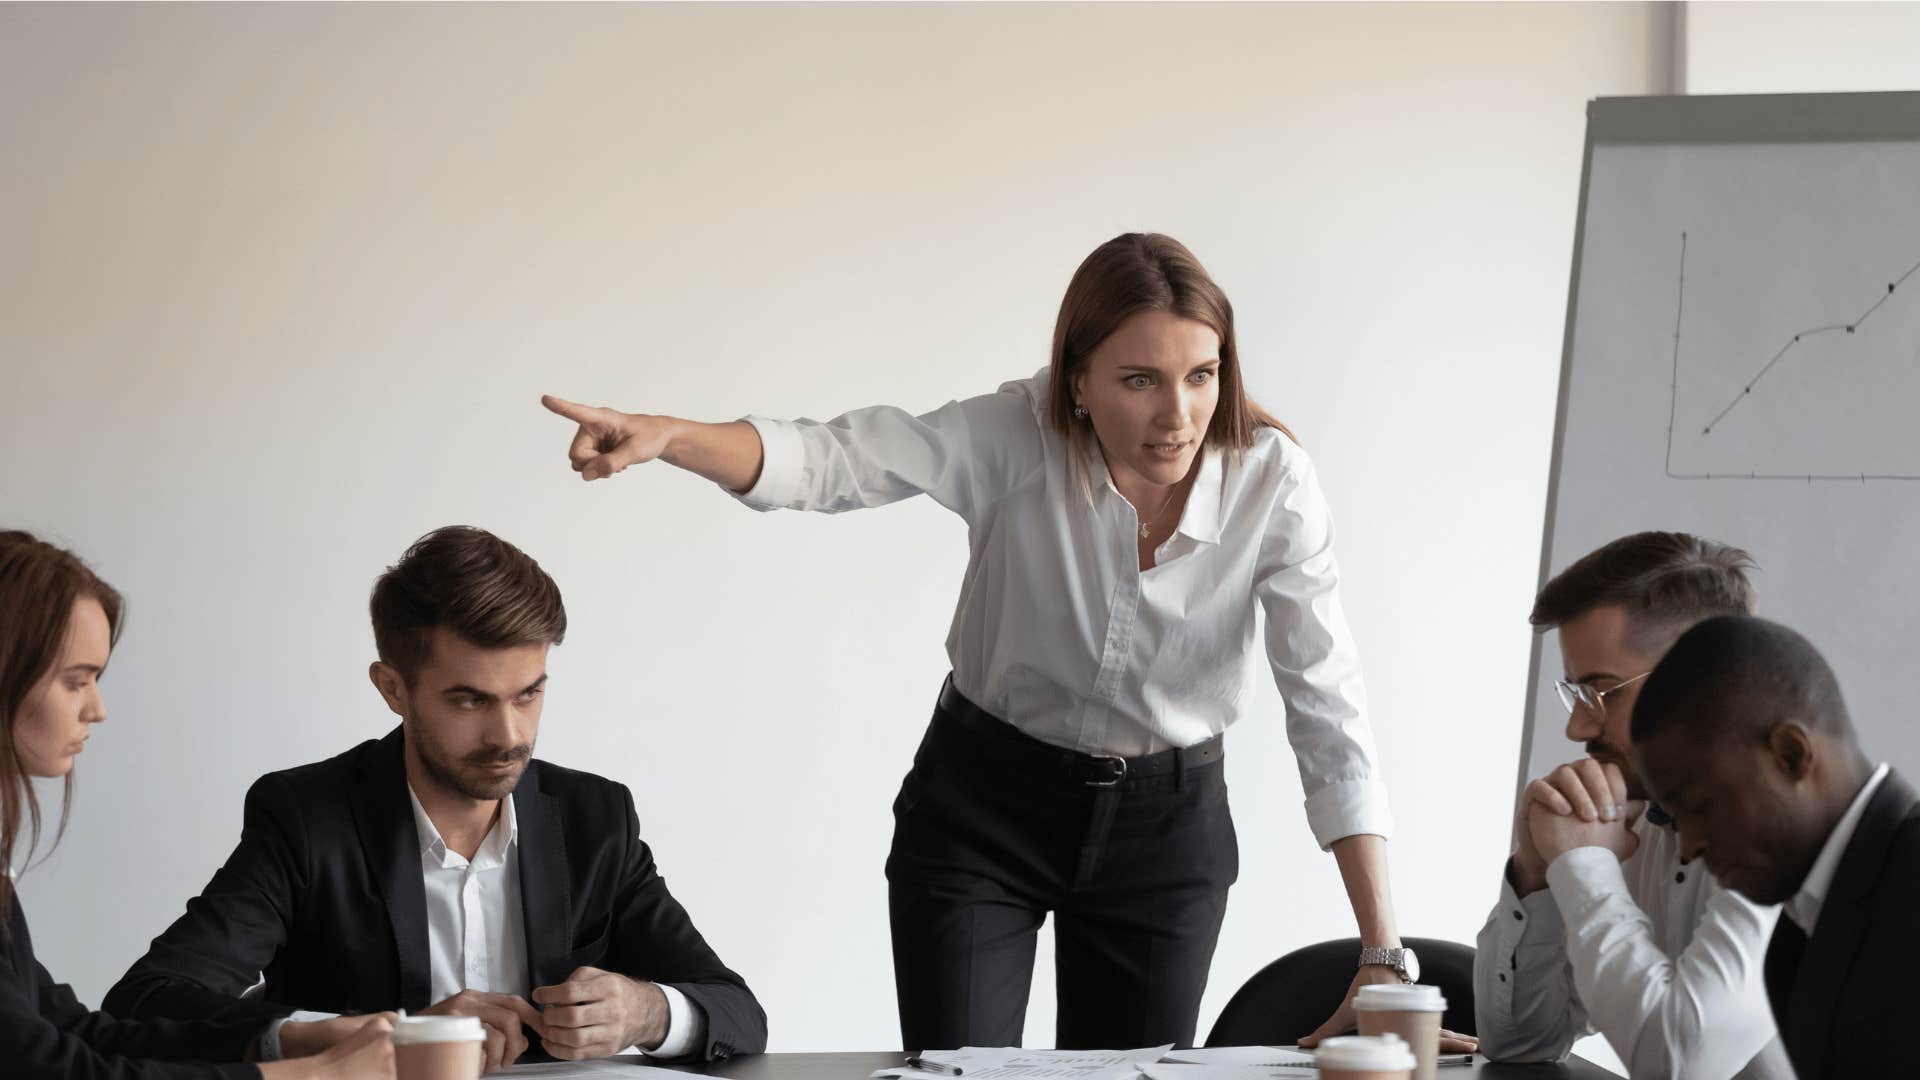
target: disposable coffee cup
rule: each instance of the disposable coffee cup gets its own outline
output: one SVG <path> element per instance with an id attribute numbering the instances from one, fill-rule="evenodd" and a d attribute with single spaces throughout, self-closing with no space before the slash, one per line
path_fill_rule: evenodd
<path id="1" fill-rule="evenodd" d="M 1321 1041 L 1314 1055 L 1314 1063 L 1322 1080 L 1410 1080 L 1416 1067 L 1416 1058 L 1405 1042 L 1393 1035 L 1349 1036 L 1328 1038 Z"/>
<path id="2" fill-rule="evenodd" d="M 1435 1080 L 1441 1019 L 1447 1003 L 1438 986 L 1417 984 L 1372 984 L 1359 988 L 1354 1000 L 1358 1029 L 1362 1035 L 1396 1035 L 1408 1045 L 1417 1060 L 1416 1080 Z"/>
<path id="3" fill-rule="evenodd" d="M 398 1019 L 391 1036 L 397 1080 L 476 1080 L 481 1075 L 486 1034 L 481 1019 L 469 1016 L 411 1016 Z"/>

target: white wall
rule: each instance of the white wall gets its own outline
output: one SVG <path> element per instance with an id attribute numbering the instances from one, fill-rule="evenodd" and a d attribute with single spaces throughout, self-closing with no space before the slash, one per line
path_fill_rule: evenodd
<path id="1" fill-rule="evenodd" d="M 877 1048 L 896 1044 L 882 874 L 891 802 L 946 667 L 941 646 L 965 552 L 958 524 L 924 501 L 846 519 L 752 514 L 692 478 L 659 468 L 586 487 L 564 468 L 567 427 L 537 409 L 540 391 L 698 417 L 830 413 L 876 401 L 928 408 L 1041 367 L 1061 290 L 1084 253 L 1123 229 L 1163 229 L 1191 244 L 1237 302 L 1252 385 L 1316 454 L 1341 527 L 1347 604 L 1368 664 L 1375 725 L 1400 822 L 1392 859 L 1403 931 L 1471 941 L 1492 898 L 1508 835 L 1586 99 L 1661 88 L 1668 16 L 1653 6 L 9 7 L 0 11 L 0 518 L 70 542 L 131 596 L 131 624 L 106 684 L 113 716 L 82 759 L 73 825 L 56 856 L 22 883 L 42 956 L 95 1000 L 231 849 L 243 790 L 261 772 L 333 754 L 391 723 L 367 682 L 366 589 L 414 536 L 449 521 L 491 527 L 539 557 L 566 591 L 573 629 L 556 657 L 541 754 L 628 782 L 672 886 L 769 1006 L 775 1049 Z M 1333 862 L 1311 844 L 1271 690 L 1228 740 L 1244 861 L 1201 1017 L 1203 1032 L 1243 978 L 1286 949 L 1353 931 Z M 1052 981 L 1043 957 L 1027 1038 L 1050 1045 Z"/>
<path id="2" fill-rule="evenodd" d="M 1684 67 L 1686 92 L 1700 94 L 1920 90 L 1920 2 L 1834 2 L 1751 3 L 1747 2 L 1686 3 L 1684 15 Z"/>

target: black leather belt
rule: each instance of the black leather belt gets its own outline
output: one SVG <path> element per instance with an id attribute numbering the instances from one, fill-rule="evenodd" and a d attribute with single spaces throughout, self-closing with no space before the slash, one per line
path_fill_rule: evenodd
<path id="1" fill-rule="evenodd" d="M 1113 755 L 1085 754 L 1055 746 L 1035 739 L 982 709 L 957 692 L 950 678 L 942 686 L 938 702 L 940 711 L 957 724 L 975 734 L 1004 743 L 1010 753 L 1020 754 L 1026 766 L 1061 771 L 1067 778 L 1091 787 L 1110 787 L 1126 781 L 1175 773 L 1220 761 L 1224 755 L 1224 739 L 1220 734 L 1193 746 L 1171 749 L 1128 759 Z"/>

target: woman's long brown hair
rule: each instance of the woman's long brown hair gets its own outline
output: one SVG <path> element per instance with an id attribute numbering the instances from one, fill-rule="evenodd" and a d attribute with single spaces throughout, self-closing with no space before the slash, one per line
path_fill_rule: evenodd
<path id="1" fill-rule="evenodd" d="M 1091 423 L 1074 416 L 1073 378 L 1084 369 L 1092 352 L 1129 318 L 1142 311 L 1162 311 L 1209 326 L 1220 340 L 1219 400 L 1203 444 L 1232 452 L 1250 448 L 1259 427 L 1272 427 L 1294 440 L 1293 432 L 1247 396 L 1238 353 L 1231 304 L 1191 251 L 1172 237 L 1154 233 L 1125 233 L 1101 244 L 1082 262 L 1071 280 L 1059 312 L 1052 344 L 1048 414 L 1051 426 L 1073 446 L 1076 465 L 1089 459 L 1094 439 Z"/>
<path id="2" fill-rule="evenodd" d="M 118 640 L 123 606 L 120 595 L 95 575 L 77 556 L 22 531 L 0 531 L 0 927 L 10 918 L 14 899 L 13 872 L 16 841 L 24 818 L 28 826 L 26 859 L 37 849 L 43 828 L 39 802 L 16 750 L 16 725 L 30 693 L 60 656 L 74 604 L 83 597 L 98 600 L 107 615 L 113 641 Z M 71 773 L 66 779 L 55 846 L 66 825 L 73 790 Z"/>

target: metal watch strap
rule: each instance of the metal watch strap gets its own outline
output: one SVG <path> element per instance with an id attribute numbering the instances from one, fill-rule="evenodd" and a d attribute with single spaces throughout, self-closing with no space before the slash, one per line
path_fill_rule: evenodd
<path id="1" fill-rule="evenodd" d="M 1359 966 L 1377 965 L 1390 967 L 1399 972 L 1403 978 L 1407 975 L 1404 957 L 1405 948 L 1368 947 L 1362 946 L 1358 962 Z"/>

